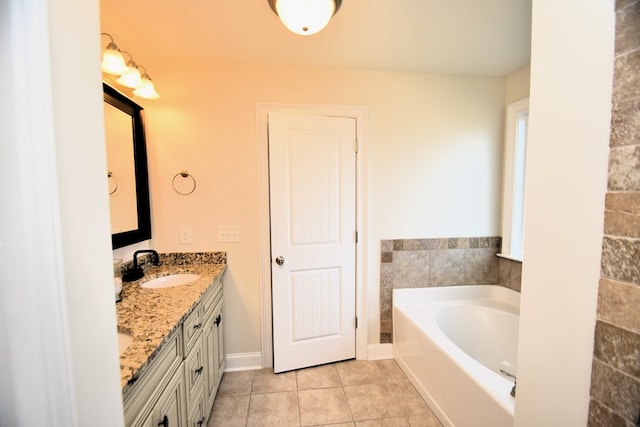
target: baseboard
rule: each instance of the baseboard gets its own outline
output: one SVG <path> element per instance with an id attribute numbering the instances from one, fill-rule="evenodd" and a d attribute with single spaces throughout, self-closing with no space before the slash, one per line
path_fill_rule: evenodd
<path id="1" fill-rule="evenodd" d="M 225 372 L 262 369 L 262 352 L 256 352 L 252 353 L 226 354 L 226 364 Z M 368 354 L 368 360 L 373 360 L 394 359 L 393 344 L 369 344 L 367 348 Z"/>
<path id="2" fill-rule="evenodd" d="M 239 371 L 261 369 L 262 367 L 262 352 L 257 352 L 253 353 L 226 354 L 226 363 L 225 372 Z"/>
<path id="3" fill-rule="evenodd" d="M 389 343 L 382 344 L 369 344 L 367 348 L 368 352 L 368 360 L 372 360 L 393 359 L 394 355 L 393 344 Z"/>

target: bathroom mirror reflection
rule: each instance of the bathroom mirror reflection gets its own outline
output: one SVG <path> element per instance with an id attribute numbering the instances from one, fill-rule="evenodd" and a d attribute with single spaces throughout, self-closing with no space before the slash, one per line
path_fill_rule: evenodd
<path id="1" fill-rule="evenodd" d="M 104 112 L 107 159 L 107 171 L 109 191 L 112 237 L 112 245 L 114 249 L 140 242 L 151 238 L 148 172 L 143 116 L 143 108 L 107 84 L 103 84 L 104 96 Z"/>

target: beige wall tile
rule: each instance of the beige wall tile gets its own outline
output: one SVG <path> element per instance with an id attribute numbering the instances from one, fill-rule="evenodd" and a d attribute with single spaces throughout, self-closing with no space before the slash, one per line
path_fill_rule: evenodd
<path id="1" fill-rule="evenodd" d="M 591 396 L 611 409 L 611 410 L 627 420 L 635 422 L 640 411 L 640 382 L 637 380 L 614 369 L 606 364 L 594 359 L 592 370 L 591 391 Z"/>
<path id="2" fill-rule="evenodd" d="M 614 325 L 622 327 L 640 335 L 640 286 L 632 284 L 619 282 L 603 278 L 600 281 L 598 293 L 598 306 L 597 313 L 598 319 L 602 320 Z"/>

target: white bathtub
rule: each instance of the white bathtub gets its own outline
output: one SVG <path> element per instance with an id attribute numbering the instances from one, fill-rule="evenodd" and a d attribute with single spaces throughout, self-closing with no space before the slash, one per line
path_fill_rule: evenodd
<path id="1" fill-rule="evenodd" d="M 510 394 L 514 381 L 499 373 L 501 369 L 516 375 L 517 348 L 520 294 L 503 287 L 483 285 L 429 288 L 395 289 L 393 295 L 393 335 L 395 358 L 414 385 L 445 426 L 501 427 L 513 425 L 514 399 Z"/>

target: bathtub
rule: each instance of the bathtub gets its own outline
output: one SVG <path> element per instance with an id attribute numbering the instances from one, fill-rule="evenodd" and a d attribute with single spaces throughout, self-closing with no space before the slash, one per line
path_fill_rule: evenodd
<path id="1" fill-rule="evenodd" d="M 515 382 L 500 371 L 516 374 L 519 309 L 519 293 L 500 286 L 482 285 L 427 288 L 395 289 L 393 295 L 393 330 L 394 352 L 397 362 L 440 420 L 446 426 L 467 427 L 491 427 L 512 426 L 515 400 L 510 394 Z"/>

